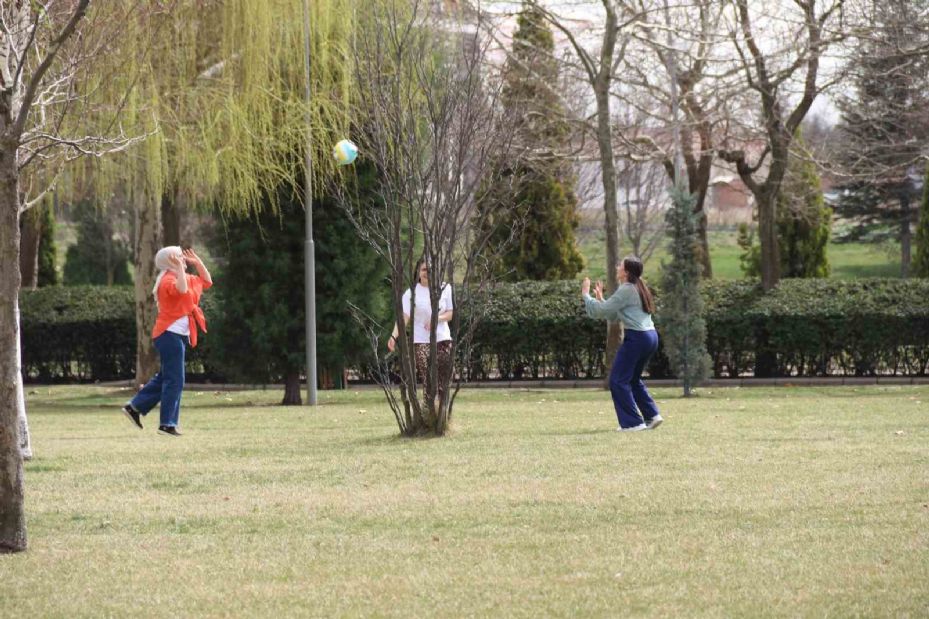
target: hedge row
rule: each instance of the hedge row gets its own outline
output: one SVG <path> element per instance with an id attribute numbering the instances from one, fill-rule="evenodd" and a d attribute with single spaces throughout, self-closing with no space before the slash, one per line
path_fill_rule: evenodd
<path id="1" fill-rule="evenodd" d="M 765 295 L 755 281 L 706 281 L 704 288 L 709 348 L 716 377 L 758 376 L 895 375 L 926 375 L 929 370 L 929 281 L 925 280 L 785 280 L 773 291 Z M 604 376 L 605 323 L 586 318 L 578 293 L 578 282 L 504 283 L 480 298 L 458 294 L 459 317 L 463 330 L 470 322 L 467 307 L 479 317 L 469 346 L 459 346 L 466 379 L 577 378 Z M 117 287 L 51 287 L 21 293 L 24 368 L 29 380 L 47 382 L 127 379 L 134 375 L 135 339 L 132 289 Z M 209 336 L 189 356 L 193 377 L 222 380 L 211 372 Z M 648 368 L 652 377 L 671 376 L 667 360 L 660 350 Z M 221 310 L 207 294 L 203 301 L 207 316 Z M 661 330 L 661 295 L 658 289 L 657 327 Z"/>

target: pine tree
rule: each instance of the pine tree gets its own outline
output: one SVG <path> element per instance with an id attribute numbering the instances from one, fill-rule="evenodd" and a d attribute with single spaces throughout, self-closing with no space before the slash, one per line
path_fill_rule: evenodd
<path id="1" fill-rule="evenodd" d="M 929 278 L 929 168 L 927 168 L 926 175 L 923 182 L 923 190 L 922 199 L 915 238 L 916 253 L 914 258 L 913 271 L 913 276 L 924 278 Z"/>
<path id="2" fill-rule="evenodd" d="M 56 224 L 55 219 L 54 207 L 50 204 L 42 207 L 42 219 L 41 234 L 39 244 L 37 281 L 38 287 L 57 285 L 60 281 L 57 269 L 57 245 L 55 239 Z"/>
<path id="3" fill-rule="evenodd" d="M 685 398 L 691 396 L 695 386 L 709 375 L 711 363 L 706 347 L 706 325 L 703 316 L 703 302 L 699 291 L 701 266 L 697 255 L 699 244 L 696 227 L 696 219 L 693 209 L 695 197 L 680 188 L 674 188 L 671 195 L 672 205 L 667 214 L 667 219 L 671 260 L 669 264 L 662 264 L 661 296 L 659 300 L 660 309 L 657 317 L 665 352 L 677 377 L 683 381 Z"/>
<path id="4" fill-rule="evenodd" d="M 300 197 L 287 189 L 281 189 L 275 199 L 281 208 L 276 212 L 267 206 L 251 216 L 231 216 L 214 234 L 209 246 L 221 266 L 216 291 L 222 310 L 211 322 L 210 348 L 221 370 L 235 380 L 286 383 L 283 404 L 301 404 L 300 377 L 306 366 L 305 340 L 304 247 L 304 213 Z M 316 249 L 317 359 L 321 373 L 340 378 L 345 367 L 358 363 L 367 350 L 367 339 L 349 312 L 349 302 L 375 317 L 383 314 L 386 289 L 384 285 L 385 269 L 370 246 L 359 239 L 343 211 L 329 197 L 316 200 L 314 207 L 314 233 Z M 360 183 L 370 188 L 375 178 L 373 168 L 358 164 Z"/>
<path id="5" fill-rule="evenodd" d="M 828 277 L 830 270 L 826 251 L 830 236 L 832 211 L 825 204 L 821 188 L 821 182 L 814 162 L 804 155 L 796 155 L 791 158 L 778 200 L 777 225 L 781 273 L 783 277 L 800 278 L 811 278 Z M 743 273 L 754 278 L 760 275 L 760 248 L 753 243 L 753 235 L 744 224 L 740 226 L 738 243 L 743 250 L 740 260 Z M 795 148 L 804 149 L 802 137 L 798 135 L 794 142 Z"/>
<path id="6" fill-rule="evenodd" d="M 90 202 L 81 202 L 74 205 L 72 213 L 77 221 L 77 242 L 67 248 L 63 273 L 63 282 L 65 286 L 88 285 L 127 285 L 132 284 L 130 269 L 131 252 L 127 241 L 115 233 L 112 219 L 108 213 L 99 210 Z"/>
<path id="7" fill-rule="evenodd" d="M 513 280 L 572 279 L 585 265 L 577 246 L 575 232 L 579 223 L 574 175 L 558 151 L 565 147 L 569 132 L 560 102 L 550 89 L 558 80 L 558 64 L 554 57 L 554 38 L 539 7 L 524 2 L 513 41 L 512 57 L 507 61 L 502 104 L 511 110 L 519 110 L 515 142 L 529 154 L 515 163 L 502 153 L 497 164 L 502 171 L 497 182 L 483 192 L 479 207 L 487 216 L 487 224 L 496 230 L 490 241 L 494 247 L 507 246 L 495 269 L 499 277 Z"/>
<path id="8" fill-rule="evenodd" d="M 878 241 L 890 238 L 899 240 L 901 247 L 901 274 L 906 277 L 910 265 L 912 204 L 917 198 L 915 166 L 929 137 L 929 123 L 925 114 L 929 101 L 929 58 L 924 54 L 913 53 L 910 49 L 925 39 L 925 28 L 920 17 L 929 7 L 929 0 L 872 0 L 866 4 L 871 26 L 860 38 L 851 66 L 854 70 L 853 87 L 850 95 L 839 100 L 842 117 L 839 127 L 841 136 L 840 161 L 848 180 L 840 186 L 840 197 L 836 205 L 837 213 L 855 223 L 846 238 Z"/>

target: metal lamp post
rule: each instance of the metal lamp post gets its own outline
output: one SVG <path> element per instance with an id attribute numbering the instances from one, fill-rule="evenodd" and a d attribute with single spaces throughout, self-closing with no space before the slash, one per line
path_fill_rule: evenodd
<path id="1" fill-rule="evenodd" d="M 305 184 L 305 301 L 306 325 L 307 387 L 307 403 L 311 406 L 317 405 L 316 331 L 315 284 L 315 250 L 313 236 L 312 197 L 312 132 L 310 106 L 312 99 L 311 68 L 311 47 L 310 43 L 311 31 L 309 0 L 303 1 L 304 20 L 305 91 L 306 107 Z"/>

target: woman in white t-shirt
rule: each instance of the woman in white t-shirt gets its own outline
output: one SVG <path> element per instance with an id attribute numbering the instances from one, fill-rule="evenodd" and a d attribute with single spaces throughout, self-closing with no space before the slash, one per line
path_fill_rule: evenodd
<path id="1" fill-rule="evenodd" d="M 402 300 L 405 325 L 409 325 L 412 315 L 416 366 L 418 378 L 423 385 L 426 401 L 437 394 L 426 392 L 432 312 L 429 291 L 428 269 L 424 259 L 420 259 L 416 264 L 417 282 L 414 289 L 407 289 Z M 444 399 L 451 379 L 453 366 L 453 347 L 449 323 L 453 317 L 452 285 L 443 282 L 438 307 L 438 321 L 436 330 L 438 375 L 439 381 L 438 396 Z M 394 351 L 398 332 L 396 323 L 387 344 L 388 351 Z"/>

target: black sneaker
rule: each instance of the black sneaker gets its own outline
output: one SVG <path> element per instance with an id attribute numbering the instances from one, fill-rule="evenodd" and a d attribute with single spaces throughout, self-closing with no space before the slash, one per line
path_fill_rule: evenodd
<path id="1" fill-rule="evenodd" d="M 139 429 L 144 429 L 140 419 L 141 417 L 140 413 L 133 408 L 131 404 L 126 404 L 122 409 L 123 412 L 128 419 Z"/>
<path id="2" fill-rule="evenodd" d="M 176 427 L 170 426 L 159 426 L 158 433 L 166 435 L 175 436 L 182 436 L 182 434 L 178 431 Z"/>

